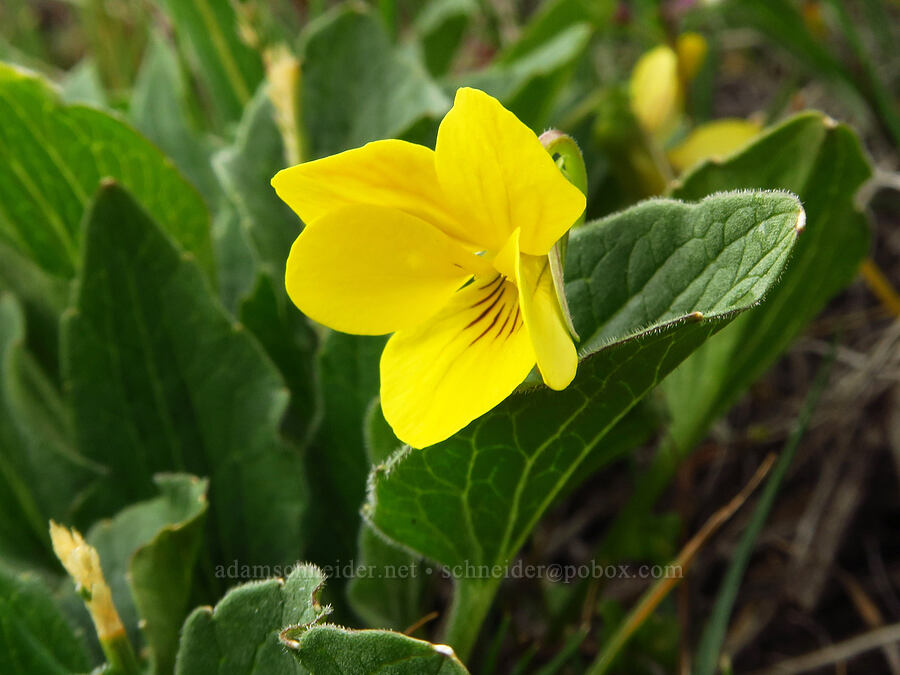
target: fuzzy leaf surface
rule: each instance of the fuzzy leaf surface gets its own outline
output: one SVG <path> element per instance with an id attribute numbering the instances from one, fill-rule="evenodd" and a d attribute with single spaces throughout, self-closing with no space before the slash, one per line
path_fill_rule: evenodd
<path id="1" fill-rule="evenodd" d="M 108 470 L 88 509 L 94 515 L 109 515 L 137 499 L 155 497 L 154 474 L 162 472 L 186 473 L 210 479 L 210 528 L 214 543 L 211 562 L 226 564 L 235 558 L 248 562 L 281 563 L 299 558 L 302 542 L 300 522 L 307 498 L 299 454 L 279 436 L 279 426 L 289 397 L 283 381 L 254 338 L 222 309 L 193 259 L 179 252 L 124 189 L 107 183 L 98 194 L 87 218 L 85 260 L 74 304 L 62 325 L 63 369 L 79 447 L 85 455 Z"/>
<path id="2" fill-rule="evenodd" d="M 390 538 L 448 567 L 454 576 L 472 576 L 469 565 L 508 565 L 549 505 L 616 422 L 672 369 L 740 312 L 757 303 L 776 282 L 794 246 L 803 211 L 794 195 L 776 192 L 718 194 L 693 205 L 669 200 L 652 200 L 574 231 L 570 240 L 566 272 L 566 290 L 576 329 L 582 337 L 580 371 L 570 388 L 558 393 L 539 386 L 515 395 L 449 440 L 423 450 L 401 450 L 373 476 L 367 513 L 374 526 Z"/>

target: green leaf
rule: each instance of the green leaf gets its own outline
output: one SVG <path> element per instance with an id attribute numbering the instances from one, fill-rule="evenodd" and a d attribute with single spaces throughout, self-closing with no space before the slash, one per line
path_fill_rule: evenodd
<path id="1" fill-rule="evenodd" d="M 156 148 L 118 118 L 91 108 L 63 105 L 45 81 L 0 63 L 0 161 L 7 168 L 0 177 L 0 240 L 26 255 L 51 274 L 69 278 L 75 275 L 80 262 L 81 222 L 84 210 L 103 177 L 112 177 L 128 188 L 174 240 L 185 250 L 193 254 L 202 268 L 211 274 L 213 269 L 208 214 L 201 197 L 179 174 Z"/>
<path id="2" fill-rule="evenodd" d="M 324 565 L 342 565 L 353 559 L 361 520 L 359 511 L 365 499 L 366 483 L 370 468 L 363 431 L 366 412 L 379 387 L 378 363 L 385 341 L 383 337 L 366 337 L 330 332 L 324 340 L 316 364 L 322 410 L 322 417 L 318 431 L 306 456 L 307 474 L 316 478 L 311 483 L 311 516 L 310 557 Z M 330 587 L 335 590 L 344 580 L 340 578 Z"/>
<path id="3" fill-rule="evenodd" d="M 367 410 L 365 418 L 364 432 L 366 451 L 370 464 L 378 464 L 386 462 L 394 452 L 404 445 L 396 436 L 384 416 L 380 403 L 380 396 L 371 401 Z"/>
<path id="4" fill-rule="evenodd" d="M 167 471 L 210 477 L 211 527 L 219 562 L 280 562 L 298 559 L 302 544 L 301 520 L 306 494 L 299 454 L 279 437 L 278 428 L 289 396 L 281 378 L 251 334 L 232 321 L 216 300 L 194 261 L 180 253 L 123 189 L 107 183 L 100 191 L 87 218 L 85 261 L 75 303 L 62 326 L 63 368 L 79 446 L 84 454 L 107 467 L 108 472 L 84 517 L 108 514 L 137 499 L 151 498 L 156 492 L 152 475 Z"/>
<path id="5" fill-rule="evenodd" d="M 367 626 L 393 629 L 401 632 L 425 615 L 423 595 L 427 579 L 422 572 L 421 558 L 411 554 L 386 540 L 367 523 L 362 523 L 360 528 L 356 561 L 360 569 L 366 572 L 354 576 L 347 586 L 347 596 L 351 607 Z"/>
<path id="6" fill-rule="evenodd" d="M 245 44 L 241 37 L 238 18 L 232 3 L 213 0 L 197 0 L 193 2 L 184 2 L 180 0 L 162 0 L 161 4 L 173 22 L 179 44 L 192 63 L 209 96 L 220 119 L 226 123 L 239 119 L 244 107 L 250 100 L 264 76 L 263 65 L 258 52 Z"/>
<path id="7" fill-rule="evenodd" d="M 108 103 L 105 91 L 96 62 L 92 58 L 86 57 L 67 73 L 61 85 L 60 96 L 67 103 L 80 103 L 100 108 L 106 107 Z"/>
<path id="8" fill-rule="evenodd" d="M 418 121 L 442 116 L 450 106 L 449 100 L 429 78 L 421 65 L 393 47 L 380 20 L 361 6 L 346 5 L 309 25 L 302 52 L 304 68 L 301 88 L 302 114 L 309 141 L 310 159 L 317 158 L 362 145 L 371 140 L 400 137 Z"/>
<path id="9" fill-rule="evenodd" d="M 462 83 L 479 88 L 495 96 L 529 127 L 539 129 L 545 127 L 551 120 L 557 95 L 568 80 L 579 58 L 588 46 L 593 31 L 588 23 L 575 23 L 533 50 L 525 52 L 513 59 L 502 59 L 483 71 L 462 77 Z"/>
<path id="10" fill-rule="evenodd" d="M 320 620 L 330 609 L 319 605 L 318 595 L 325 576 L 313 565 L 303 564 L 293 568 L 286 580 L 273 579 L 245 584 L 230 591 L 213 609 L 206 607 L 197 608 L 185 623 L 175 669 L 176 675 L 300 675 L 306 672 L 287 651 L 279 639 L 280 633 L 289 626 L 304 626 Z"/>
<path id="11" fill-rule="evenodd" d="M 451 66 L 465 31 L 478 9 L 476 0 L 434 0 L 425 5 L 416 17 L 414 28 L 421 41 L 424 62 L 429 72 L 436 76 L 444 75 Z"/>
<path id="12" fill-rule="evenodd" d="M 79 494 L 98 473 L 98 469 L 76 455 L 71 445 L 69 419 L 58 393 L 24 347 L 25 325 L 23 312 L 13 296 L 0 292 L 0 556 L 7 565 L 56 568 L 56 562 L 49 545 L 47 519 L 67 520 Z"/>
<path id="13" fill-rule="evenodd" d="M 25 565 L 28 561 L 45 557 L 47 550 L 46 520 L 34 494 L 29 457 L 21 455 L 21 439 L 15 429 L 14 420 L 5 400 L 0 411 L 0 497 L 0 552 L 7 564 L 14 563 Z M 24 319 L 21 309 L 13 296 L 4 292 L 0 297 L 0 368 L 4 374 L 8 371 L 11 355 L 24 338 Z"/>
<path id="14" fill-rule="evenodd" d="M 347 587 L 347 596 L 352 608 L 368 626 L 402 631 L 422 617 L 424 612 L 423 594 L 426 580 L 420 571 L 421 558 L 400 548 L 377 533 L 368 522 L 361 522 L 357 547 L 357 559 L 360 567 L 366 573 L 354 575 Z M 403 445 L 396 437 L 384 417 L 380 405 L 380 401 L 377 397 L 370 404 L 367 412 L 365 426 L 365 442 L 369 463 L 373 465 L 381 464 Z"/>
<path id="15" fill-rule="evenodd" d="M 215 255 L 218 265 L 218 280 L 220 296 L 225 307 L 234 314 L 238 313 L 239 304 L 252 289 L 255 279 L 257 264 L 256 255 L 247 235 L 241 218 L 234 205 L 223 200 L 214 219 L 212 232 Z"/>
<path id="16" fill-rule="evenodd" d="M 852 88 L 856 87 L 855 78 L 836 56 L 835 52 L 821 39 L 812 35 L 803 16 L 796 6 L 784 0 L 735 0 L 716 10 L 723 12 L 729 23 L 742 28 L 753 27 L 780 49 L 787 51 L 800 63 L 819 76 L 844 82 Z"/>
<path id="17" fill-rule="evenodd" d="M 11 291 L 22 303 L 29 328 L 26 338 L 30 347 L 37 357 L 46 367 L 53 377 L 58 372 L 58 327 L 59 319 L 68 302 L 70 295 L 70 284 L 68 280 L 47 273 L 24 253 L 0 240 L 0 289 Z"/>
<path id="18" fill-rule="evenodd" d="M 419 675 L 423 673 L 438 675 L 465 675 L 469 673 L 447 645 L 435 645 L 394 632 L 381 630 L 353 631 L 330 625 L 309 627 L 300 637 L 295 647 L 297 656 L 302 664 L 314 675 L 372 675 L 389 672 L 395 675 Z"/>
<path id="19" fill-rule="evenodd" d="M 203 522 L 207 510 L 206 493 L 208 482 L 188 475 L 160 474 L 154 477 L 160 492 L 158 497 L 129 506 L 117 514 L 112 520 L 99 522 L 88 534 L 87 541 L 98 550 L 105 576 L 111 588 L 114 602 L 133 642 L 137 644 L 139 620 L 149 648 L 152 673 L 171 673 L 174 667 L 180 629 L 187 615 L 194 571 L 203 537 Z"/>
<path id="20" fill-rule="evenodd" d="M 67 675 L 89 671 L 91 666 L 86 653 L 83 638 L 73 630 L 55 604 L 44 581 L 28 574 L 13 577 L 0 569 L 0 671 L 6 675 Z"/>
<path id="21" fill-rule="evenodd" d="M 748 312 L 695 354 L 668 379 L 663 389 L 673 418 L 670 434 L 683 453 L 689 451 L 702 437 L 712 422 L 727 411 L 753 382 L 766 371 L 832 297 L 853 279 L 868 248 L 868 230 L 865 216 L 854 205 L 853 198 L 862 183 L 871 176 L 871 168 L 855 134 L 848 127 L 838 125 L 818 112 L 799 115 L 771 130 L 746 149 L 726 161 L 705 163 L 684 178 L 673 195 L 686 200 L 721 190 L 760 187 L 789 190 L 797 194 L 806 208 L 806 230 L 782 279 L 765 304 Z"/>
<path id="22" fill-rule="evenodd" d="M 615 10 L 615 3 L 605 0 L 552 0 L 542 4 L 524 30 L 520 38 L 501 54 L 500 60 L 506 63 L 512 63 L 525 55 L 539 50 L 549 42 L 575 25 L 587 23 L 597 26 L 609 24 Z"/>
<path id="23" fill-rule="evenodd" d="M 315 333 L 306 318 L 290 302 L 281 283 L 262 273 L 258 278 L 252 292 L 241 302 L 239 316 L 242 324 L 254 334 L 280 371 L 291 393 L 291 402 L 284 428 L 292 437 L 305 442 L 315 426 L 317 405 L 314 366 L 314 356 L 317 339 Z"/>
<path id="24" fill-rule="evenodd" d="M 265 87 L 261 87 L 246 109 L 238 130 L 234 145 L 218 153 L 214 159 L 214 167 L 229 199 L 235 206 L 242 219 L 242 224 L 266 272 L 279 278 L 283 276 L 287 257 L 293 242 L 301 231 L 302 223 L 289 207 L 278 197 L 270 185 L 270 180 L 286 163 L 283 141 L 274 119 L 274 110 Z"/>
<path id="25" fill-rule="evenodd" d="M 151 40 L 138 73 L 130 103 L 130 115 L 137 129 L 149 139 L 157 144 L 202 194 L 210 206 L 215 206 L 221 197 L 221 189 L 210 162 L 215 146 L 213 141 L 192 128 L 188 105 L 189 90 L 176 54 L 165 39 L 156 34 Z"/>
<path id="26" fill-rule="evenodd" d="M 454 577 L 471 576 L 471 566 L 506 566 L 513 559 L 546 509 L 618 420 L 684 358 L 741 311 L 759 301 L 777 279 L 793 247 L 803 212 L 796 198 L 786 193 L 744 193 L 719 194 L 694 205 L 657 199 L 573 231 L 567 259 L 567 294 L 577 332 L 582 336 L 582 363 L 571 387 L 559 393 L 540 387 L 514 396 L 449 440 L 423 450 L 403 449 L 393 456 L 386 469 L 374 471 L 367 515 L 375 527 L 391 539 L 445 565 Z M 471 580 L 479 589 L 467 590 L 454 611 L 458 617 L 449 634 L 462 655 L 467 654 L 489 601 L 496 572 L 490 572 L 484 580 Z M 469 601 L 479 603 L 476 620 L 464 618 Z"/>

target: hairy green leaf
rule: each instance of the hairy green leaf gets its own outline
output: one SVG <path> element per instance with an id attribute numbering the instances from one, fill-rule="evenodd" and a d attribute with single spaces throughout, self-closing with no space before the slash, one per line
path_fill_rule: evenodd
<path id="1" fill-rule="evenodd" d="M 156 492 L 152 475 L 167 471 L 210 477 L 211 529 L 214 537 L 213 562 L 283 562 L 297 559 L 302 546 L 301 518 L 307 498 L 299 454 L 282 440 L 277 429 L 289 398 L 283 381 L 254 338 L 225 314 L 193 260 L 179 252 L 125 191 L 109 183 L 100 190 L 87 219 L 85 261 L 75 304 L 63 324 L 63 368 L 79 446 L 85 455 L 108 468 L 102 487 L 87 506 L 88 515 L 108 515 L 134 500 L 152 497 Z"/>
<path id="2" fill-rule="evenodd" d="M 306 629 L 296 642 L 296 654 L 302 664 L 314 675 L 374 675 L 388 672 L 394 675 L 419 675 L 425 673 L 436 675 L 465 675 L 469 672 L 456 657 L 452 649 L 445 645 L 435 645 L 394 632 L 382 630 L 353 631 L 330 625 L 320 625 Z"/>
<path id="3" fill-rule="evenodd" d="M 739 396 L 769 367 L 823 307 L 827 301 L 853 279 L 868 248 L 868 230 L 865 216 L 855 207 L 853 198 L 862 183 L 871 176 L 871 167 L 853 131 L 817 113 L 801 114 L 773 129 L 743 151 L 724 162 L 706 162 L 684 178 L 673 194 L 680 199 L 694 199 L 714 191 L 756 187 L 790 190 L 799 196 L 806 209 L 806 230 L 780 282 L 764 305 L 752 310 L 709 342 L 669 377 L 663 389 L 672 417 L 671 435 L 685 453 L 698 442 L 715 419 L 726 412 Z"/>
<path id="4" fill-rule="evenodd" d="M 202 607 L 195 610 L 184 625 L 175 671 L 176 675 L 298 675 L 306 672 L 286 650 L 278 636 L 289 626 L 304 626 L 318 621 L 328 613 L 328 608 L 319 605 L 318 595 L 325 579 L 319 569 L 311 565 L 297 565 L 284 580 L 272 579 L 245 584 L 230 591 L 214 608 Z"/>
<path id="5" fill-rule="evenodd" d="M 672 369 L 739 312 L 758 302 L 775 282 L 791 252 L 804 213 L 798 201 L 789 193 L 743 193 L 718 194 L 694 205 L 667 200 L 650 201 L 572 232 L 567 262 L 567 292 L 575 326 L 582 339 L 582 359 L 576 379 L 566 391 L 556 392 L 540 387 L 517 394 L 449 440 L 423 450 L 401 449 L 385 468 L 375 468 L 368 507 L 369 520 L 386 536 L 445 565 L 454 577 L 490 581 L 503 573 L 493 567 L 509 565 L 544 512 L 613 425 Z M 473 635 L 461 637 L 463 652 Z"/>
<path id="6" fill-rule="evenodd" d="M 138 630 L 139 621 L 149 649 L 152 673 L 162 675 L 173 671 L 180 629 L 187 615 L 194 570 L 203 537 L 203 521 L 207 510 L 206 493 L 208 481 L 181 474 L 159 474 L 154 478 L 160 492 L 158 497 L 129 506 L 117 514 L 112 520 L 99 522 L 88 534 L 87 541 L 98 550 L 105 577 L 111 588 L 114 602 L 125 625 L 134 641 L 139 637 Z"/>

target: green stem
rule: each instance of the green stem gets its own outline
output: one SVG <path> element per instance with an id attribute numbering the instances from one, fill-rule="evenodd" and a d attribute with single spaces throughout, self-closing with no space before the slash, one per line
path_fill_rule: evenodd
<path id="1" fill-rule="evenodd" d="M 109 672 L 118 675 L 140 675 L 142 671 L 139 665 L 131 644 L 124 630 L 112 636 L 102 638 L 100 642 L 110 668 Z"/>
<path id="2" fill-rule="evenodd" d="M 458 578 L 455 583 L 453 598 L 443 632 L 443 641 L 450 645 L 463 662 L 467 661 L 477 640 L 480 629 L 487 615 L 502 579 L 498 578 L 476 579 Z"/>

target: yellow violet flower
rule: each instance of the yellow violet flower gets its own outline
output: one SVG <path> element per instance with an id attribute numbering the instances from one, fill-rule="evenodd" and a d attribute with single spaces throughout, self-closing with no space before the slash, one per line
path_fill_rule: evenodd
<path id="1" fill-rule="evenodd" d="M 555 389 L 565 389 L 575 376 L 577 355 L 552 283 L 548 253 L 586 208 L 584 195 L 566 179 L 535 134 L 495 99 L 479 90 L 462 88 L 440 126 L 435 150 L 399 140 L 382 141 L 280 171 L 271 181 L 277 193 L 307 224 L 289 252 L 285 284 L 291 300 L 312 319 L 339 331 L 367 335 L 393 333 L 381 357 L 381 406 L 397 437 L 414 447 L 425 447 L 444 440 L 504 400 L 537 364 L 545 383 Z"/>

